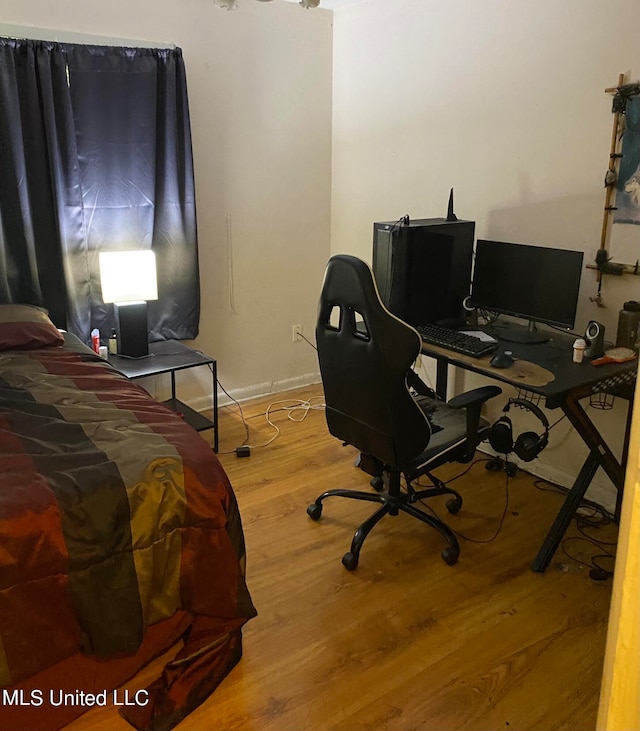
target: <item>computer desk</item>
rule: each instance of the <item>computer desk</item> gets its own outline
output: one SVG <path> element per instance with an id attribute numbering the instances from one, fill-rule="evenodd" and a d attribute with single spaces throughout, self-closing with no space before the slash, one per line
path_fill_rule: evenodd
<path id="1" fill-rule="evenodd" d="M 619 515 L 629 443 L 629 436 L 637 367 L 637 361 L 594 366 L 587 360 L 580 364 L 574 363 L 572 357 L 573 336 L 551 331 L 549 342 L 542 344 L 522 344 L 499 341 L 498 352 L 510 350 L 517 361 L 508 369 L 496 369 L 489 362 L 495 353 L 476 359 L 423 342 L 422 353 L 437 361 L 436 391 L 441 398 L 446 399 L 449 365 L 465 369 L 513 386 L 519 390 L 519 397 L 542 402 L 547 409 L 561 408 L 590 451 L 531 566 L 534 572 L 544 572 L 556 551 L 572 518 L 587 490 L 598 468 L 602 467 L 617 490 L 615 517 L 617 522 Z M 581 400 L 599 394 L 612 394 L 625 399 L 628 404 L 624 442 L 620 461 L 616 458 L 581 404 Z"/>

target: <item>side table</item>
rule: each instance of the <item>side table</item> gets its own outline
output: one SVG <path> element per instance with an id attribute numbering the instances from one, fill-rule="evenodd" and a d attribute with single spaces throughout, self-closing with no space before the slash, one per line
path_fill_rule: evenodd
<path id="1" fill-rule="evenodd" d="M 168 373 L 171 377 L 171 398 L 162 402 L 174 411 L 183 415 L 185 421 L 198 431 L 214 429 L 214 451 L 218 452 L 219 441 L 218 426 L 217 365 L 216 360 L 175 340 L 167 340 L 149 344 L 149 355 L 138 358 L 131 358 L 109 354 L 108 361 L 115 369 L 131 380 Z M 210 367 L 212 374 L 212 390 L 213 420 L 208 419 L 176 398 L 175 372 L 204 365 Z"/>

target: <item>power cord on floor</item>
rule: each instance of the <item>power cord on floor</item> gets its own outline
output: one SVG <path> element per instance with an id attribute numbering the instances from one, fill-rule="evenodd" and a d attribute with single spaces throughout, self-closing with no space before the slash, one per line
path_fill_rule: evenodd
<path id="1" fill-rule="evenodd" d="M 269 404 L 264 415 L 267 422 L 275 431 L 274 435 L 264 443 L 253 445 L 246 445 L 250 448 L 258 448 L 267 446 L 273 442 L 280 434 L 280 428 L 270 420 L 270 415 L 275 405 L 290 403 L 290 405 L 281 407 L 275 411 L 288 411 L 287 415 L 290 420 L 298 422 L 302 422 L 311 410 L 324 410 L 325 406 L 322 398 L 318 404 L 312 404 L 312 399 L 321 397 L 313 397 L 310 399 L 284 399 L 275 401 Z"/>
<path id="2" fill-rule="evenodd" d="M 504 485 L 505 493 L 505 500 L 503 509 L 494 533 L 491 537 L 484 539 L 473 538 L 462 533 L 449 526 L 456 536 L 469 542 L 481 544 L 488 544 L 495 540 L 501 531 L 509 508 L 509 483 L 510 477 L 509 473 L 505 470 L 505 481 Z M 447 485 L 467 474 L 475 465 L 480 463 L 489 462 L 490 458 L 479 458 L 470 463 L 468 467 L 457 475 L 445 481 L 444 484 Z M 423 500 L 418 501 L 433 514 L 436 518 L 442 522 L 441 518 L 431 506 Z M 421 485 L 417 481 L 416 484 Z"/>
<path id="3" fill-rule="evenodd" d="M 251 450 L 268 446 L 280 435 L 280 429 L 270 418 L 271 414 L 280 411 L 286 411 L 289 419 L 296 422 L 302 422 L 311 410 L 324 410 L 325 406 L 322 397 L 312 397 L 308 399 L 281 399 L 270 403 L 265 412 L 253 415 L 251 419 L 264 416 L 267 422 L 275 431 L 272 437 L 263 443 L 255 444 L 250 444 L 250 430 L 240 403 L 228 393 L 222 384 L 218 381 L 220 388 L 239 410 L 240 416 L 245 432 L 245 438 L 241 444 L 232 450 L 218 452 L 218 454 L 235 454 L 239 457 L 250 457 Z M 287 405 L 274 408 L 282 403 Z M 314 403 L 314 400 L 319 400 L 319 403 Z"/>
<path id="4" fill-rule="evenodd" d="M 233 397 L 229 393 L 218 379 L 218 385 L 225 394 L 235 405 L 238 409 L 245 432 L 245 438 L 242 444 L 235 448 L 234 450 L 217 452 L 219 454 L 231 454 L 235 453 L 240 457 L 244 446 L 245 448 L 250 437 L 249 427 L 245 418 L 241 404 Z"/>
<path id="5" fill-rule="evenodd" d="M 595 581 L 605 581 L 613 575 L 613 566 L 607 568 L 601 564 L 604 562 L 615 563 L 615 551 L 608 550 L 610 546 L 616 546 L 617 541 L 605 541 L 589 534 L 587 530 L 595 530 L 614 524 L 614 516 L 601 505 L 583 497 L 573 517 L 580 536 L 569 537 L 562 539 L 561 546 L 564 556 L 577 563 L 589 566 L 589 577 Z M 593 553 L 590 560 L 585 561 L 572 554 L 568 549 L 568 545 L 586 541 L 590 546 L 599 553 Z M 541 491 L 554 492 L 565 497 L 570 490 L 544 479 L 534 480 L 534 486 Z"/>
<path id="6" fill-rule="evenodd" d="M 605 541 L 590 535 L 587 531 L 593 529 L 598 529 L 612 524 L 614 520 L 610 512 L 598 503 L 584 498 L 573 516 L 580 536 L 564 538 L 561 544 L 562 551 L 570 560 L 590 566 L 589 576 L 594 581 L 604 581 L 613 575 L 613 570 L 602 565 L 603 561 L 615 561 L 615 554 L 607 547 L 616 545 L 616 541 Z M 477 539 L 467 536 L 452 528 L 453 532 L 462 539 L 476 543 L 489 543 L 496 539 L 502 529 L 509 505 L 509 474 L 505 471 L 505 504 L 495 532 L 489 539 Z M 567 547 L 571 544 L 580 541 L 587 542 L 599 551 L 591 556 L 590 561 L 584 561 L 571 554 Z M 536 479 L 533 484 L 537 489 L 566 496 L 568 489 L 543 479 Z M 444 482 L 448 484 L 466 475 L 473 466 L 481 462 L 486 462 L 490 459 L 481 458 L 472 462 L 464 471 Z M 431 505 L 424 501 L 420 501 L 436 518 L 441 519 Z"/>
<path id="7" fill-rule="evenodd" d="M 252 449 L 268 446 L 280 435 L 280 428 L 270 420 L 269 416 L 272 411 L 272 407 L 278 404 L 285 403 L 293 399 L 287 399 L 277 401 L 270 403 L 264 415 L 268 423 L 276 432 L 270 439 L 263 443 L 254 445 L 248 444 L 250 435 L 249 428 L 240 404 L 236 399 L 231 396 L 218 379 L 218 385 L 225 394 L 237 407 L 239 411 L 241 420 L 245 430 L 245 438 L 242 444 L 231 450 L 218 452 L 218 454 L 235 454 L 239 457 L 249 457 Z M 294 421 L 300 422 L 306 418 L 307 414 L 310 410 L 324 410 L 325 406 L 323 402 L 316 404 L 312 404 L 312 399 L 294 399 L 294 405 L 280 408 L 274 411 L 289 410 L 288 418 Z M 302 332 L 298 332 L 298 336 L 317 351 L 316 345 L 307 338 Z M 298 418 L 293 416 L 299 409 L 303 414 Z M 254 418 L 262 414 L 258 414 L 250 418 Z M 213 370 L 210 364 L 209 365 L 210 370 Z"/>

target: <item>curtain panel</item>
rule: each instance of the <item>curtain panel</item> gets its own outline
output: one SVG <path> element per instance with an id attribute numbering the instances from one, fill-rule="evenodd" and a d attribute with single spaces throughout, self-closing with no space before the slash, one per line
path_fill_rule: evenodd
<path id="1" fill-rule="evenodd" d="M 102 303 L 98 258 L 99 251 L 152 249 L 157 257 L 158 300 L 148 303 L 150 340 L 195 338 L 198 332 L 200 305 L 195 195 L 186 77 L 181 50 L 91 46 L 0 38 L 0 284 L 0 302 L 27 302 L 48 308 L 54 321 L 86 341 L 92 328 L 97 327 L 105 338 L 114 324 L 112 305 Z"/>

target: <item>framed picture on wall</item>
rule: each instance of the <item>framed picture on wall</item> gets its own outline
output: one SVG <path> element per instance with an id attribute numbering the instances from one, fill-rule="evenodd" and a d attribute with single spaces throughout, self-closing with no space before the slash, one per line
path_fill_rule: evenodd
<path id="1" fill-rule="evenodd" d="M 627 100 L 624 116 L 625 122 L 618 178 L 616 188 L 616 209 L 614 215 L 614 223 L 640 224 L 640 97 L 635 96 Z"/>

